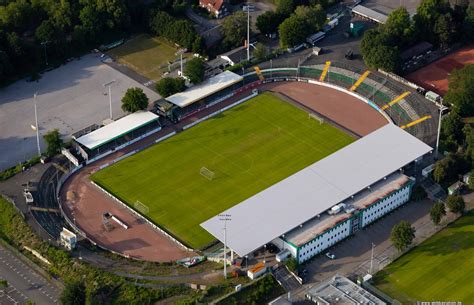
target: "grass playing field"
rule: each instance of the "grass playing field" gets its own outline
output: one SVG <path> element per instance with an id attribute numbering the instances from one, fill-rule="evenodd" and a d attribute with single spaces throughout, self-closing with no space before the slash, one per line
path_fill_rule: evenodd
<path id="1" fill-rule="evenodd" d="M 474 304 L 474 211 L 472 211 L 424 242 L 377 274 L 374 279 L 377 287 L 392 297 L 405 304 L 413 304 L 417 301 L 458 301 L 464 304 Z"/>
<path id="2" fill-rule="evenodd" d="M 250 100 L 150 148 L 94 174 L 92 179 L 127 203 L 132 205 L 138 200 L 150 207 L 147 217 L 193 248 L 201 248 L 212 241 L 213 237 L 198 225 L 204 221 L 229 208 L 354 141 L 352 137 L 328 124 L 321 124 L 314 119 L 310 119 L 306 112 L 268 93 L 264 93 Z M 209 180 L 200 174 L 201 167 L 205 167 L 215 173 L 214 180 Z"/>
<path id="3" fill-rule="evenodd" d="M 173 61 L 178 57 L 175 55 L 177 48 L 162 38 L 158 37 L 152 37 L 146 34 L 142 34 L 133 38 L 122 45 L 107 52 L 108 54 L 117 59 L 118 62 L 125 65 L 148 78 L 156 80 L 160 78 L 163 72 L 167 71 L 167 61 Z"/>

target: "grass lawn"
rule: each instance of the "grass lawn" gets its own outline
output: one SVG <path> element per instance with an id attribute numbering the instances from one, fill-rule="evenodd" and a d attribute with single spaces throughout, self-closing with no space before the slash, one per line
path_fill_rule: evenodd
<path id="1" fill-rule="evenodd" d="M 146 34 L 141 34 L 126 42 L 122 45 L 107 52 L 110 55 L 120 63 L 125 65 L 139 73 L 151 79 L 160 79 L 163 72 L 167 71 L 167 61 L 173 61 L 176 57 L 177 48 L 161 37 L 152 37 Z"/>
<path id="2" fill-rule="evenodd" d="M 467 214 L 443 230 L 427 240 L 391 264 L 375 276 L 375 283 L 378 288 L 404 304 L 413 304 L 417 301 L 458 301 L 464 304 L 474 304 L 474 210 Z"/>
<path id="3" fill-rule="evenodd" d="M 353 142 L 354 138 L 334 127 L 309 118 L 306 112 L 268 93 L 264 93 L 248 101 L 152 147 L 94 174 L 92 179 L 132 206 L 138 200 L 149 207 L 148 218 L 166 229 L 175 236 L 193 248 L 201 248 L 215 239 L 198 225 L 202 222 L 235 205 L 281 180 Z M 214 179 L 210 181 L 199 173 L 202 166 L 216 173 Z"/>

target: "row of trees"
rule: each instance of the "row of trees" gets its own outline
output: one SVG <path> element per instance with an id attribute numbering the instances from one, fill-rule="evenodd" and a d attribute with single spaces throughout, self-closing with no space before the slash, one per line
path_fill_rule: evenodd
<path id="1" fill-rule="evenodd" d="M 19 74 L 31 70 L 31 66 L 37 66 L 45 62 L 44 52 L 52 59 L 65 57 L 76 50 L 84 48 L 89 45 L 103 40 L 114 32 L 128 29 L 131 24 L 131 16 L 128 9 L 128 0 L 107 1 L 101 0 L 40 0 L 34 1 L 14 0 L 0 5 L 0 84 L 15 78 Z"/>
<path id="2" fill-rule="evenodd" d="M 464 174 L 473 169 L 474 153 L 474 130 L 468 121 L 463 123 L 469 118 L 474 116 L 474 65 L 467 65 L 463 68 L 452 72 L 449 78 L 449 88 L 444 100 L 445 103 L 451 106 L 451 112 L 443 119 L 440 138 L 440 151 L 447 153 L 446 157 L 436 162 L 433 174 L 433 179 L 437 182 L 443 185 L 448 185 L 459 179 L 459 176 Z M 469 183 L 470 188 L 474 189 L 474 179 L 470 179 Z"/>
<path id="3" fill-rule="evenodd" d="M 462 196 L 456 195 L 452 195 L 447 198 L 446 202 L 446 206 L 443 202 L 438 202 L 433 205 L 430 211 L 430 217 L 435 225 L 439 225 L 442 219 L 446 214 L 446 207 L 453 213 L 460 214 L 464 212 L 465 208 L 465 203 Z"/>
<path id="4" fill-rule="evenodd" d="M 400 68 L 400 51 L 421 41 L 427 41 L 433 44 L 444 48 L 448 46 L 453 42 L 461 39 L 474 41 L 474 7 L 461 6 L 457 5 L 452 9 L 448 0 L 423 0 L 418 7 L 416 14 L 412 19 L 405 7 L 401 7 L 390 13 L 386 23 L 375 29 L 368 30 L 364 35 L 361 44 L 361 52 L 367 66 L 374 69 L 381 68 L 388 71 L 397 72 Z"/>

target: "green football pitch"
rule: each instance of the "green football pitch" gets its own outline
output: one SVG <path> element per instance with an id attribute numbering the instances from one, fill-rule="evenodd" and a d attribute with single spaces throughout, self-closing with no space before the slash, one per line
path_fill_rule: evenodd
<path id="1" fill-rule="evenodd" d="M 353 137 L 328 124 L 309 118 L 308 113 L 268 93 L 264 93 L 242 104 L 224 112 L 166 140 L 94 174 L 93 180 L 132 207 L 138 201 L 146 205 L 149 210 L 146 217 L 188 245 L 194 248 L 202 248 L 215 239 L 201 227 L 200 223 L 233 206 L 354 141 Z M 210 180 L 210 175 L 202 176 L 201 168 L 207 168 L 215 176 Z"/>
<path id="2" fill-rule="evenodd" d="M 374 277 L 376 287 L 404 304 L 414 304 L 418 301 L 435 302 L 461 302 L 465 304 L 474 304 L 474 210 L 467 214 L 418 246 L 388 266 Z"/>

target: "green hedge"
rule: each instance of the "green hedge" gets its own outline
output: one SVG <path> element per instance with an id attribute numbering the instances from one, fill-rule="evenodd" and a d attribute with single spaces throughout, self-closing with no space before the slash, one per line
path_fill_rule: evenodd
<path id="1" fill-rule="evenodd" d="M 40 157 L 37 156 L 25 162 L 19 164 L 15 166 L 0 172 L 0 181 L 4 181 L 21 172 L 23 168 L 27 168 L 31 167 L 40 162 Z"/>

